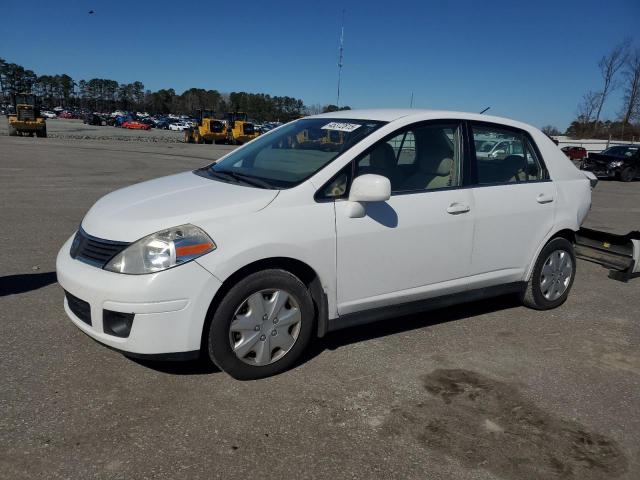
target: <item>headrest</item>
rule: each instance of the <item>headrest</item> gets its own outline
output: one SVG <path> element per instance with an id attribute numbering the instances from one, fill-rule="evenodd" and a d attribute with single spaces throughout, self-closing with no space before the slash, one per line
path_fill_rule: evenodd
<path id="1" fill-rule="evenodd" d="M 374 150 L 371 151 L 370 158 L 370 164 L 373 168 L 386 170 L 395 168 L 397 164 L 394 148 L 389 143 L 384 142 L 376 146 Z"/>

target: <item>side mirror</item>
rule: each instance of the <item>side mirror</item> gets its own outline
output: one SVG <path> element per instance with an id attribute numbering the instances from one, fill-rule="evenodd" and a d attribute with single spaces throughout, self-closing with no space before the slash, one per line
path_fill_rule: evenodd
<path id="1" fill-rule="evenodd" d="M 390 199 L 391 193 L 391 187 L 389 179 L 383 176 L 374 174 L 364 174 L 355 178 L 352 183 L 348 199 L 352 202 L 382 202 Z"/>
<path id="2" fill-rule="evenodd" d="M 366 210 L 363 203 L 368 202 L 383 202 L 390 199 L 391 191 L 391 186 L 388 178 L 380 175 L 372 174 L 365 174 L 355 178 L 352 183 L 349 196 L 348 216 L 352 218 L 361 218 L 365 216 Z"/>

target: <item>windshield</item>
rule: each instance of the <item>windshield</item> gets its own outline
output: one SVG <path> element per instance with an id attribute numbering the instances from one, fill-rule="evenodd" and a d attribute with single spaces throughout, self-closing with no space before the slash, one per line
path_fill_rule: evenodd
<path id="1" fill-rule="evenodd" d="M 260 137 L 248 145 L 230 154 L 222 160 L 196 172 L 201 175 L 226 181 L 240 181 L 265 188 L 289 188 L 297 185 L 314 174 L 352 146 L 385 123 L 376 121 L 321 118 L 309 118 L 295 121 Z"/>
<path id="2" fill-rule="evenodd" d="M 611 147 L 602 152 L 602 153 L 610 155 L 619 156 L 632 156 L 637 150 L 637 148 L 621 146 L 614 146 L 616 147 Z"/>

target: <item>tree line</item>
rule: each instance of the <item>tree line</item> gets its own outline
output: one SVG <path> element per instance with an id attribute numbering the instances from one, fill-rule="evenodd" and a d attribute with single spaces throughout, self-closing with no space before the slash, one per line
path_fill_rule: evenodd
<path id="1" fill-rule="evenodd" d="M 272 96 L 268 94 L 240 92 L 223 93 L 216 90 L 197 88 L 191 88 L 179 94 L 172 88 L 150 91 L 139 81 L 128 83 L 120 83 L 114 80 L 97 78 L 76 81 L 67 74 L 55 75 L 38 75 L 33 71 L 0 58 L 0 100 L 8 104 L 15 93 L 33 93 L 40 97 L 42 104 L 50 108 L 57 106 L 74 109 L 85 109 L 98 112 L 112 112 L 116 110 L 143 111 L 155 114 L 192 114 L 199 109 L 212 110 L 221 115 L 230 112 L 243 111 L 251 118 L 262 121 L 281 121 L 285 122 L 303 115 L 338 110 L 337 106 L 331 105 L 322 106 L 316 105 L 307 107 L 301 99 L 285 96 Z"/>
<path id="2" fill-rule="evenodd" d="M 599 60 L 598 65 L 602 82 L 597 90 L 588 90 L 582 97 L 577 109 L 576 117 L 567 130 L 566 134 L 575 138 L 607 138 L 611 137 L 624 140 L 640 139 L 640 48 L 632 45 L 630 40 L 625 40 L 615 46 Z M 602 120 L 603 107 L 613 92 L 621 90 L 623 94 L 622 103 L 619 107 L 615 120 Z M 545 129 L 550 130 L 554 128 L 549 126 Z"/>

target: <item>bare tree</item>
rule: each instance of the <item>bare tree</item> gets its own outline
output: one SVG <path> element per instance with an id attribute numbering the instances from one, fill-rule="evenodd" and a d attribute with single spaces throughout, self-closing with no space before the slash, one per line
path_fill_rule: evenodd
<path id="1" fill-rule="evenodd" d="M 580 103 L 578 106 L 577 114 L 579 123 L 587 124 L 591 122 L 594 118 L 594 114 L 598 108 L 601 102 L 601 92 L 588 91 L 588 92 L 584 94 Z"/>
<path id="2" fill-rule="evenodd" d="M 623 74 L 624 76 L 624 99 L 623 108 L 621 112 L 622 122 L 622 136 L 624 139 L 624 130 L 626 125 L 631 121 L 640 117 L 640 48 L 637 48 L 633 53 L 628 56 Z"/>
<path id="3" fill-rule="evenodd" d="M 561 133 L 558 129 L 558 128 L 552 125 L 547 125 L 545 126 L 540 130 L 548 136 L 557 136 L 561 134 Z"/>
<path id="4" fill-rule="evenodd" d="M 600 69 L 603 81 L 603 87 L 600 93 L 600 97 L 595 116 L 595 122 L 594 129 L 596 129 L 599 121 L 603 106 L 608 96 L 616 87 L 615 78 L 618 72 L 625 64 L 628 52 L 630 41 L 626 39 L 613 48 L 609 53 L 601 58 L 598 64 Z"/>

